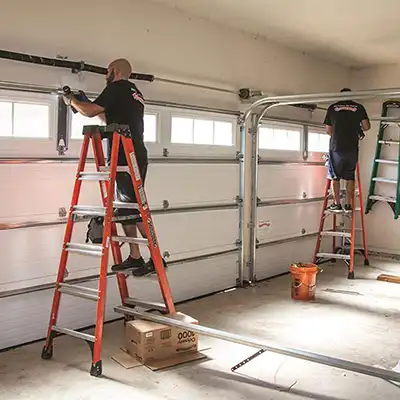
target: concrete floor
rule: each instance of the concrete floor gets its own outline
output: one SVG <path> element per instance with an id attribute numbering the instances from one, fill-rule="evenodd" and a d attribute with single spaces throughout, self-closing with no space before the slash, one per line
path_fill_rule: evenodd
<path id="1" fill-rule="evenodd" d="M 297 399 L 341 400 L 400 399 L 400 387 L 386 381 L 269 353 L 265 353 L 235 373 L 230 373 L 230 367 L 255 352 L 254 349 L 206 337 L 200 338 L 200 348 L 206 348 L 207 360 L 153 373 L 144 367 L 126 370 L 111 359 L 123 343 L 124 333 L 123 323 L 119 321 L 106 325 L 103 352 L 103 378 L 93 378 L 88 373 L 90 354 L 86 344 L 74 338 L 64 337 L 57 339 L 54 357 L 51 361 L 41 361 L 40 354 L 43 343 L 37 343 L 0 354 L 0 400 L 18 399 L 97 400 L 120 398 L 143 399 L 194 400 L 201 397 L 210 399 L 229 400 L 249 399 L 276 400 Z M 325 265 L 323 273 L 318 277 L 317 301 L 306 303 L 291 301 L 289 291 L 289 275 L 261 283 L 257 287 L 232 291 L 181 305 L 179 310 L 199 319 L 201 324 L 261 339 L 267 342 L 298 348 L 349 360 L 391 369 L 400 361 L 400 318 L 400 285 L 376 281 L 376 277 L 382 272 L 400 274 L 400 263 L 374 259 L 369 267 L 358 267 L 355 281 L 348 281 L 345 266 L 339 262 L 335 267 Z M 343 291 L 336 294 L 332 290 Z"/>

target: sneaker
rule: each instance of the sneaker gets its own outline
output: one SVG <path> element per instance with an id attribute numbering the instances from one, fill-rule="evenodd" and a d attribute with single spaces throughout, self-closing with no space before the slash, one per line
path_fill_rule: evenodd
<path id="1" fill-rule="evenodd" d="M 330 205 L 327 209 L 327 211 L 334 212 L 339 212 L 343 211 L 343 209 L 341 205 L 342 204 L 338 204 L 334 203 Z"/>
<path id="2" fill-rule="evenodd" d="M 150 258 L 148 262 L 147 262 L 141 267 L 132 271 L 132 275 L 136 277 L 142 277 L 154 274 L 156 273 L 154 265 L 153 260 Z M 167 265 L 164 259 L 163 258 L 164 268 L 167 268 Z"/>
<path id="3" fill-rule="evenodd" d="M 127 269 L 135 269 L 143 267 L 145 263 L 144 259 L 141 257 L 137 259 L 135 259 L 130 256 L 127 256 L 129 257 L 120 264 L 116 264 L 111 267 L 111 271 L 116 272 L 123 271 Z"/>
<path id="4" fill-rule="evenodd" d="M 344 207 L 344 211 L 346 212 L 350 212 L 352 211 L 352 207 L 351 204 L 345 204 Z"/>

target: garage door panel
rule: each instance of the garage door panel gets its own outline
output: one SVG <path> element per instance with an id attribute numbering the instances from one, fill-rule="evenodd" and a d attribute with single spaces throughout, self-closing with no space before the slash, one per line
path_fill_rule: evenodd
<path id="1" fill-rule="evenodd" d="M 43 338 L 46 336 L 53 295 L 53 290 L 44 290 L 26 294 L 4 298 L 0 298 L 0 324 L 2 328 L 0 332 L 0 349 Z M 235 285 L 237 274 L 237 253 L 231 254 L 199 261 L 171 266 L 167 271 L 174 301 L 182 301 L 225 289 Z M 95 303 L 71 296 L 63 295 L 60 310 L 59 325 L 75 329 L 95 324 Z M 138 279 L 128 278 L 128 284 L 131 296 L 150 301 L 161 301 L 161 294 L 157 280 L 153 277 L 147 277 Z M 106 313 L 104 317 L 106 321 L 122 317 L 114 312 L 114 307 L 120 304 L 120 297 L 115 277 L 108 277 Z M 80 285 L 94 288 L 98 286 L 98 281 L 84 282 Z"/>
<path id="2" fill-rule="evenodd" d="M 256 255 L 256 273 L 257 279 L 262 279 L 288 272 L 291 264 L 295 262 L 312 262 L 316 238 L 314 237 L 304 239 L 300 239 L 295 241 L 258 248 Z M 289 284 L 288 286 L 288 292 L 289 290 Z"/>
<path id="3" fill-rule="evenodd" d="M 317 231 L 319 223 L 321 210 L 322 206 L 322 202 L 312 202 L 308 203 L 289 205 L 283 205 L 258 208 L 258 226 L 257 237 L 260 242 L 270 241 L 282 239 L 300 235 L 306 233 L 312 233 Z"/>
<path id="4" fill-rule="evenodd" d="M 302 194 L 305 192 L 308 198 L 323 196 L 326 180 L 326 167 L 322 166 L 310 166 L 300 165 L 259 165 L 258 190 L 258 197 L 262 200 L 298 198 L 302 198 Z"/>
<path id="5" fill-rule="evenodd" d="M 151 206 L 160 208 L 163 204 L 163 200 L 168 200 L 171 207 L 175 207 L 193 205 L 202 205 L 223 202 L 234 202 L 239 192 L 239 181 L 238 177 L 239 169 L 238 165 L 229 164 L 154 164 L 149 167 L 148 175 L 146 182 L 146 190 Z"/>

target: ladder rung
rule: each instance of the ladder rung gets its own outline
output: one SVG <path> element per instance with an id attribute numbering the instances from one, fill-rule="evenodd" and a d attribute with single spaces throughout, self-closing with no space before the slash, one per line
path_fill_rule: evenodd
<path id="1" fill-rule="evenodd" d="M 67 284 L 63 283 L 59 283 L 59 291 L 62 293 L 91 300 L 96 301 L 99 299 L 98 290 L 96 289 L 88 288 L 80 286 Z"/>
<path id="2" fill-rule="evenodd" d="M 135 209 L 139 209 L 139 205 L 136 203 L 130 203 L 118 202 L 114 202 L 113 204 L 114 208 L 118 208 Z"/>
<path id="3" fill-rule="evenodd" d="M 78 179 L 83 180 L 103 181 L 108 181 L 110 180 L 110 176 L 109 172 L 81 172 Z"/>
<path id="4" fill-rule="evenodd" d="M 396 199 L 393 197 L 377 195 L 372 195 L 368 197 L 370 198 L 369 199 L 378 201 L 382 201 L 392 203 L 396 203 Z"/>
<path id="5" fill-rule="evenodd" d="M 132 306 L 138 306 L 144 308 L 152 309 L 157 310 L 163 312 L 168 312 L 167 308 L 166 307 L 163 303 L 146 301 L 143 301 L 136 298 L 125 298 L 124 300 L 124 304 Z"/>
<path id="6" fill-rule="evenodd" d="M 130 172 L 129 167 L 130 166 L 118 166 L 117 168 L 117 172 Z M 107 172 L 108 172 L 110 171 L 110 167 L 102 166 L 104 167 L 100 167 L 100 171 Z"/>
<path id="7" fill-rule="evenodd" d="M 333 253 L 317 253 L 317 257 L 323 258 L 336 259 L 350 260 L 350 255 L 339 254 Z"/>
<path id="8" fill-rule="evenodd" d="M 398 163 L 398 161 L 397 160 L 381 159 L 376 159 L 375 162 L 380 163 L 386 164 L 390 164 L 397 165 Z"/>
<path id="9" fill-rule="evenodd" d="M 380 177 L 377 177 L 373 178 L 373 181 L 380 182 L 384 183 L 397 184 L 397 180 L 393 179 L 386 178 Z"/>
<path id="10" fill-rule="evenodd" d="M 66 246 L 66 250 L 69 252 L 81 254 L 85 255 L 102 256 L 102 245 L 89 244 L 71 243 L 67 243 Z"/>
<path id="11" fill-rule="evenodd" d="M 392 140 L 380 140 L 379 143 L 382 144 L 390 144 L 388 145 L 393 144 L 398 145 L 400 142 L 400 141 Z"/>
<path id="12" fill-rule="evenodd" d="M 74 206 L 73 209 L 72 214 L 78 215 L 93 216 L 105 216 L 106 211 L 105 207 L 98 206 L 94 206 L 78 205 L 79 206 Z"/>
<path id="13" fill-rule="evenodd" d="M 111 238 L 113 239 L 112 240 L 116 242 L 127 243 L 132 243 L 140 245 L 147 246 L 148 244 L 148 240 L 144 238 L 135 238 L 123 236 L 115 236 Z"/>
<path id="14" fill-rule="evenodd" d="M 364 250 L 364 247 L 361 245 L 355 245 L 354 248 L 356 250 Z M 345 244 L 347 245 L 339 246 L 339 247 L 344 249 L 348 249 L 346 250 L 350 249 L 351 245 L 349 244 Z"/>
<path id="15" fill-rule="evenodd" d="M 342 237 L 351 237 L 351 233 L 346 232 L 342 231 L 323 231 L 319 234 L 322 236 Z"/>
<path id="16" fill-rule="evenodd" d="M 95 336 L 88 334 L 80 332 L 74 330 L 53 325 L 52 328 L 53 331 L 57 332 L 71 336 L 81 339 L 85 340 L 86 341 L 95 342 Z"/>

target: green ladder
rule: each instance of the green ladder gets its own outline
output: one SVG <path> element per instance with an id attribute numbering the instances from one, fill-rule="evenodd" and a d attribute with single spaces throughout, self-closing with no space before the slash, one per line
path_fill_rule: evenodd
<path id="1" fill-rule="evenodd" d="M 400 208 L 400 140 L 385 139 L 384 137 L 387 127 L 391 125 L 397 125 L 400 129 L 400 117 L 389 117 L 388 113 L 390 109 L 400 109 L 400 101 L 387 101 L 383 103 L 380 124 L 377 141 L 376 150 L 374 158 L 369 190 L 365 213 L 366 215 L 370 212 L 373 205 L 378 201 L 387 203 L 392 209 L 394 213 L 394 219 L 398 219 Z M 381 177 L 377 176 L 380 163 L 381 164 L 397 166 L 397 179 Z M 377 182 L 392 185 L 396 185 L 396 189 L 395 196 L 389 196 L 377 194 L 375 190 Z M 386 146 L 398 146 L 398 151 L 397 160 L 380 158 L 383 145 Z"/>

